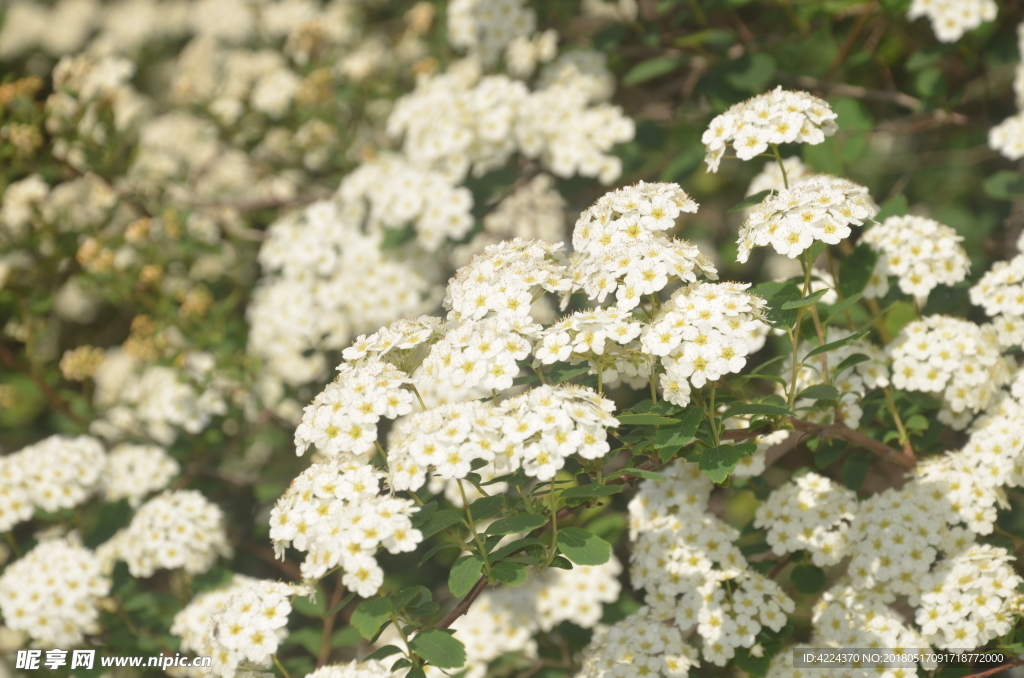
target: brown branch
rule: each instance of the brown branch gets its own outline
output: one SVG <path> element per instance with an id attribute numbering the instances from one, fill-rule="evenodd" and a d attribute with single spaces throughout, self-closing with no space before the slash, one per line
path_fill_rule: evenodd
<path id="1" fill-rule="evenodd" d="M 245 542 L 243 546 L 258 557 L 268 563 L 272 565 L 291 578 L 297 580 L 303 579 L 300 567 L 286 560 L 279 560 L 275 555 L 273 551 L 267 547 L 249 542 Z"/>
<path id="2" fill-rule="evenodd" d="M 1008 669 L 1024 664 L 1024 660 L 1019 660 L 1011 663 L 1001 665 L 992 669 L 966 676 L 964 678 L 983 678 Z"/>
<path id="3" fill-rule="evenodd" d="M 817 424 L 797 419 L 789 419 L 796 430 L 830 438 L 839 438 L 873 452 L 883 460 L 892 462 L 909 469 L 916 467 L 917 461 L 914 457 L 842 424 Z"/>
<path id="4" fill-rule="evenodd" d="M 487 586 L 487 578 L 482 576 L 470 591 L 435 628 L 446 629 L 455 621 L 467 611 Z"/>
<path id="5" fill-rule="evenodd" d="M 825 76 L 825 81 L 830 81 L 848 57 L 851 50 L 857 39 L 865 27 L 869 18 L 873 15 L 877 7 L 877 0 L 872 0 L 860 15 L 848 34 L 835 58 L 831 64 Z"/>
<path id="6" fill-rule="evenodd" d="M 72 411 L 68 405 L 45 381 L 42 376 L 30 367 L 21 366 L 6 345 L 0 344 L 0 361 L 12 369 L 22 373 L 30 378 L 53 408 L 62 413 L 83 430 L 88 430 L 88 422 Z"/>
<path id="7" fill-rule="evenodd" d="M 316 667 L 319 668 L 325 665 L 330 655 L 331 645 L 331 639 L 337 616 L 340 611 L 336 610 L 331 614 L 324 618 L 321 639 L 320 649 L 318 654 Z M 339 572 L 339 578 L 327 608 L 329 612 L 333 610 L 339 604 L 345 587 L 341 584 L 341 578 L 344 572 Z"/>

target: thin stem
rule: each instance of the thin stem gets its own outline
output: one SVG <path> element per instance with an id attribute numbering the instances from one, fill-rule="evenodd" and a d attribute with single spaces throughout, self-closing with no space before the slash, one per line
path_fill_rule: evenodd
<path id="1" fill-rule="evenodd" d="M 549 553 L 541 570 L 547 569 L 553 561 L 557 551 L 557 538 L 558 528 L 557 523 L 558 517 L 557 504 L 557 500 L 554 483 L 552 481 L 549 492 L 549 506 L 551 514 L 551 528 L 552 532 L 551 543 L 551 548 Z"/>
<path id="2" fill-rule="evenodd" d="M 516 489 L 519 494 L 522 498 L 524 502 L 525 507 L 528 513 L 535 513 L 531 498 L 526 494 L 521 485 L 516 485 Z"/>
<path id="3" fill-rule="evenodd" d="M 826 337 L 817 312 L 816 303 L 811 303 L 808 308 L 812 318 L 819 341 L 819 345 L 823 346 L 826 342 Z M 813 263 L 810 259 L 810 254 L 808 249 L 806 256 L 802 257 L 802 262 L 804 269 L 805 278 L 804 289 L 804 296 L 807 297 L 810 291 Z M 826 353 L 821 353 L 822 376 L 823 382 L 827 384 L 829 382 L 828 371 L 828 362 Z"/>
<path id="4" fill-rule="evenodd" d="M 324 618 L 321 637 L 321 642 L 319 652 L 317 658 L 317 668 L 322 667 L 327 661 L 330 655 L 331 645 L 331 637 L 335 624 L 338 613 L 336 610 L 334 613 Z M 341 579 L 345 573 L 339 571 L 339 578 L 327 608 L 329 610 L 334 610 L 340 601 L 344 590 Z"/>
<path id="5" fill-rule="evenodd" d="M 840 302 L 846 301 L 844 296 L 839 289 L 837 268 L 830 248 L 826 247 L 825 252 L 826 252 L 829 269 L 833 279 L 834 289 Z M 847 321 L 848 328 L 852 331 L 857 330 L 849 307 L 844 308 L 844 315 Z"/>
<path id="6" fill-rule="evenodd" d="M 655 378 L 655 371 L 652 366 L 649 377 L 649 381 L 650 389 L 651 399 L 653 403 L 658 403 L 657 388 Z"/>
<path id="7" fill-rule="evenodd" d="M 20 558 L 22 554 L 21 550 L 16 541 L 12 532 L 8 531 L 5 534 L 6 539 L 15 555 Z"/>
<path id="8" fill-rule="evenodd" d="M 713 441 L 717 449 L 720 443 L 718 424 L 715 417 L 715 406 L 716 384 L 712 382 L 710 392 L 708 410 L 708 415 L 711 426 Z"/>
<path id="9" fill-rule="evenodd" d="M 277 654 L 271 654 L 272 658 L 275 665 L 281 672 L 284 678 L 291 678 L 289 673 L 283 666 L 276 655 Z"/>
<path id="10" fill-rule="evenodd" d="M 461 479 L 456 479 L 468 521 L 470 531 L 474 542 L 481 556 L 483 562 L 484 572 L 488 577 L 490 574 L 490 567 L 487 560 L 487 555 L 485 545 L 476 530 L 469 502 L 468 502 Z"/>
<path id="11" fill-rule="evenodd" d="M 425 411 L 428 409 L 425 404 L 418 390 L 414 384 L 410 384 L 411 388 L 419 403 L 423 411 Z"/>
<path id="12" fill-rule="evenodd" d="M 779 166 L 783 177 L 784 186 L 787 190 L 790 188 L 786 169 L 778 147 L 775 143 L 771 145 L 774 156 Z"/>
<path id="13" fill-rule="evenodd" d="M 914 457 L 914 452 L 910 442 L 909 436 L 892 396 L 890 388 L 886 387 L 882 389 L 886 400 L 887 408 L 892 416 L 899 433 L 899 440 L 906 454 Z"/>
<path id="14" fill-rule="evenodd" d="M 538 376 L 540 380 L 541 384 L 547 385 L 547 382 L 543 370 L 538 367 L 534 367 L 533 369 Z"/>

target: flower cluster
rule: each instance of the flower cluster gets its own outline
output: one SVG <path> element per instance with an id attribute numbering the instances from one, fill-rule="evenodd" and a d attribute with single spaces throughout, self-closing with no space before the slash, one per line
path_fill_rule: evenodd
<path id="1" fill-rule="evenodd" d="M 310 445 L 332 457 L 341 455 L 363 459 L 373 451 L 377 436 L 377 423 L 381 417 L 392 418 L 411 412 L 413 393 L 401 387 L 410 382 L 406 374 L 388 362 L 370 361 L 363 365 L 344 363 L 338 367 L 338 375 L 304 410 L 301 422 L 295 432 L 294 440 L 297 454 L 301 456 Z"/>
<path id="2" fill-rule="evenodd" d="M 972 303 L 983 308 L 986 314 L 993 318 L 993 324 L 997 332 L 1000 344 L 1006 348 L 1024 343 L 1024 254 L 1019 254 L 1010 260 L 994 262 L 991 267 L 970 290 L 970 298 Z"/>
<path id="3" fill-rule="evenodd" d="M 400 156 L 385 155 L 362 165 L 343 180 L 338 190 L 338 197 L 345 208 L 345 216 L 370 231 L 397 230 L 411 224 L 415 230 L 417 241 L 426 251 L 434 252 L 449 240 L 458 241 L 473 227 L 473 218 L 470 212 L 473 205 L 472 196 L 467 188 L 454 186 L 440 173 L 415 168 Z"/>
<path id="4" fill-rule="evenodd" d="M 373 330 L 403 317 L 414 317 L 432 307 L 437 300 L 429 298 L 434 266 L 425 258 L 411 255 L 400 260 L 381 251 L 383 232 L 366 234 L 333 202 L 323 201 L 289 214 L 271 225 L 258 257 L 265 274 L 248 309 L 250 352 L 264 359 L 272 375 L 288 384 L 305 384 L 320 378 L 326 370 L 324 351 L 345 347 L 353 335 Z"/>
<path id="5" fill-rule="evenodd" d="M 996 20 L 999 5 L 993 0 L 913 0 L 907 12 L 907 18 L 912 20 L 925 16 L 930 20 L 933 31 L 940 41 L 951 43 L 958 41 L 963 34 L 978 27 L 984 22 Z"/>
<path id="6" fill-rule="evenodd" d="M 868 391 L 889 385 L 888 357 L 884 349 L 876 345 L 866 338 L 862 338 L 839 348 L 808 360 L 807 355 L 816 347 L 807 342 L 801 342 L 798 349 L 800 360 L 797 371 L 795 388 L 798 393 L 813 385 L 824 383 L 820 368 L 823 355 L 828 369 L 832 384 L 840 393 L 838 404 L 846 425 L 857 428 L 863 415 L 862 402 Z M 833 414 L 829 411 L 821 412 L 805 411 L 804 417 L 809 420 L 822 423 L 831 423 Z M 830 327 L 826 339 L 833 342 L 848 338 L 853 332 L 842 328 Z M 841 373 L 835 373 L 841 363 L 857 353 L 868 358 Z M 793 371 L 792 358 L 787 356 L 780 373 L 788 376 Z M 809 398 L 798 398 L 794 404 L 798 408 L 814 406 L 815 401 Z"/>
<path id="7" fill-rule="evenodd" d="M 766 541 L 777 556 L 806 549 L 811 555 L 814 563 L 819 566 L 834 565 L 845 557 L 849 544 L 848 535 L 849 523 L 854 517 L 857 504 L 856 494 L 851 490 L 837 485 L 827 478 L 814 473 L 807 473 L 775 490 L 757 510 L 753 526 L 767 529 Z"/>
<path id="8" fill-rule="evenodd" d="M 1018 38 L 1018 53 L 1022 59 L 1017 64 L 1013 86 L 1016 97 L 1017 112 L 989 130 L 988 139 L 989 147 L 999 152 L 1005 157 L 1011 160 L 1018 160 L 1024 156 L 1024 29 L 1024 24 L 1018 26 L 1017 32 Z M 991 0 L 974 0 L 971 4 L 979 2 L 992 5 L 993 18 L 995 13 L 995 3 Z"/>
<path id="9" fill-rule="evenodd" d="M 421 533 L 412 527 L 410 516 L 418 510 L 411 500 L 380 494 L 380 482 L 385 476 L 368 465 L 335 460 L 312 465 L 295 479 L 270 513 L 270 534 L 277 556 L 282 558 L 288 545 L 308 554 L 301 567 L 304 578 L 320 579 L 329 569 L 339 566 L 344 570 L 343 585 L 364 597 L 373 596 L 383 581 L 383 573 L 374 556 L 382 545 L 392 553 L 412 551 L 422 539 Z"/>
<path id="10" fill-rule="evenodd" d="M 573 364 L 586 360 L 591 366 L 590 372 L 598 375 L 603 384 L 612 385 L 621 378 L 635 388 L 641 388 L 647 383 L 650 372 L 650 361 L 639 354 L 639 345 L 636 340 L 640 334 L 642 326 L 632 314 L 613 307 L 576 312 L 555 322 L 545 330 L 534 352 L 537 361 L 544 365 L 567 361 Z"/>
<path id="11" fill-rule="evenodd" d="M 944 401 L 938 416 L 939 420 L 959 428 L 964 428 L 972 416 L 988 406 L 1002 385 L 1010 381 L 1011 363 L 1001 353 L 997 333 L 992 325 L 977 325 L 969 321 L 946 316 L 933 315 L 908 324 L 896 339 L 887 349 L 892 360 L 892 384 L 902 390 L 940 393 Z"/>
<path id="12" fill-rule="evenodd" d="M 636 307 L 644 295 L 654 294 L 665 288 L 671 280 L 695 282 L 699 273 L 716 280 L 717 274 L 712 263 L 690 242 L 666 238 L 664 232 L 673 228 L 680 213 L 696 211 L 697 205 L 678 185 L 662 183 L 641 184 L 617 190 L 605 195 L 582 213 L 574 228 L 573 237 L 574 254 L 570 271 L 575 287 L 584 289 L 590 299 L 603 304 L 608 294 L 614 293 L 620 309 L 628 311 Z"/>
<path id="13" fill-rule="evenodd" d="M 878 213 L 878 207 L 871 198 L 866 188 L 844 179 L 821 175 L 800 185 L 771 194 L 750 212 L 740 231 L 738 261 L 746 263 L 753 247 L 770 245 L 780 254 L 795 258 L 809 248 L 815 240 L 835 245 L 851 235 L 851 225 L 861 225 Z"/>
<path id="14" fill-rule="evenodd" d="M 224 607 L 234 595 L 256 584 L 259 581 L 247 576 L 234 573 L 229 583 L 216 589 L 199 593 L 175 615 L 169 630 L 171 634 L 181 639 L 180 650 L 188 652 L 192 652 L 200 656 L 211 656 L 219 667 L 228 667 L 230 654 L 223 648 L 215 648 L 212 638 L 208 634 L 212 616 Z M 210 672 L 190 667 L 170 669 L 171 675 L 179 675 L 191 678 L 204 678 Z M 215 654 L 215 649 L 220 651 Z"/>
<path id="15" fill-rule="evenodd" d="M 911 604 L 917 604 L 915 619 L 928 643 L 937 647 L 958 650 L 982 647 L 989 641 L 1007 633 L 1013 626 L 1013 615 L 1009 609 L 1009 603 L 1019 595 L 1017 588 L 1023 581 L 1010 565 L 1012 558 L 1004 549 L 988 545 L 973 544 L 942 561 L 920 580 L 920 599 L 911 598 Z"/>
<path id="16" fill-rule="evenodd" d="M 12 629 L 25 632 L 39 645 L 45 647 L 66 647 L 81 644 L 84 634 L 97 632 L 99 615 L 96 601 L 109 593 L 112 582 L 102 574 L 100 561 L 91 551 L 68 539 L 56 539 L 42 542 L 23 557 L 8 566 L 0 577 L 0 609 L 6 625 Z"/>
<path id="17" fill-rule="evenodd" d="M 449 404 L 415 415 L 394 433 L 388 455 L 392 488 L 415 490 L 422 486 L 429 468 L 440 478 L 464 478 L 472 469 L 472 461 L 483 460 L 499 472 L 508 473 L 523 467 L 526 474 L 539 480 L 550 480 L 564 464 L 567 457 L 576 454 L 585 459 L 596 459 L 604 456 L 610 449 L 606 439 L 606 428 L 619 425 L 612 413 L 615 405 L 588 388 L 569 386 L 541 386 L 496 406 L 473 401 Z"/>
<path id="18" fill-rule="evenodd" d="M 865 231 L 860 241 L 869 245 L 879 254 L 874 272 L 863 294 L 868 298 L 881 298 L 889 291 L 888 276 L 896 276 L 901 291 L 916 298 L 922 306 L 932 289 L 939 285 L 953 285 L 965 279 L 970 267 L 970 260 L 960 243 L 964 240 L 955 230 L 932 219 L 916 216 L 893 216 Z"/>
<path id="19" fill-rule="evenodd" d="M 379 661 L 375 660 L 358 661 L 354 660 L 346 664 L 325 665 L 308 674 L 306 678 L 388 678 L 394 675 L 390 670 L 385 668 Z"/>
<path id="20" fill-rule="evenodd" d="M 448 331 L 444 338 L 434 344 L 423 364 L 424 369 L 436 377 L 466 388 L 482 387 L 487 390 L 502 391 L 512 387 L 513 381 L 519 374 L 520 368 L 517 362 L 523 360 L 530 354 L 534 340 L 539 334 L 541 326 L 533 321 L 529 315 L 510 315 L 493 316 L 477 321 L 465 321 Z M 509 301 L 515 305 L 515 296 L 502 294 L 496 302 Z"/>
<path id="21" fill-rule="evenodd" d="M 0 457 L 0 530 L 8 531 L 16 524 L 31 518 L 36 508 L 51 512 L 73 507 L 83 502 L 99 488 L 106 459 L 106 455 L 100 441 L 88 436 L 71 437 L 55 435 L 23 448 L 16 453 Z"/>
<path id="22" fill-rule="evenodd" d="M 251 580 L 240 586 L 225 600 L 220 608 L 211 613 L 206 639 L 202 644 L 212 650 L 214 673 L 225 678 L 233 678 L 240 668 L 268 668 L 271 663 L 271 655 L 275 654 L 279 645 L 288 635 L 286 625 L 292 608 L 291 599 L 296 595 L 304 595 L 308 593 L 303 587 L 266 580 Z"/>
<path id="23" fill-rule="evenodd" d="M 534 10 L 526 6 L 524 0 L 453 0 L 447 10 L 448 24 L 448 39 L 453 46 L 466 49 L 479 58 L 484 65 L 492 65 L 514 40 L 528 35 L 534 31 L 537 20 Z"/>
<path id="24" fill-rule="evenodd" d="M 133 508 L 137 508 L 148 493 L 163 489 L 180 470 L 178 462 L 167 454 L 162 448 L 152 445 L 137 445 L 122 443 L 113 448 L 109 454 L 103 474 L 102 483 L 106 500 L 111 502 L 125 497 Z"/>
<path id="25" fill-rule="evenodd" d="M 232 553 L 227 534 L 223 511 L 197 490 L 171 490 L 160 494 L 141 506 L 134 514 L 129 525 L 99 547 L 97 554 L 108 564 L 116 560 L 125 560 L 133 577 L 149 577 L 158 569 L 182 569 L 191 574 L 200 574 L 210 569 L 219 557 L 229 557 Z"/>
<path id="26" fill-rule="evenodd" d="M 611 626 L 598 630 L 586 651 L 580 678 L 632 678 L 638 675 L 670 678 L 685 678 L 692 666 L 700 666 L 698 649 L 687 643 L 678 629 L 663 625 L 660 618 L 647 607 L 642 608 Z"/>
<path id="27" fill-rule="evenodd" d="M 740 371 L 746 363 L 747 354 L 761 346 L 768 327 L 762 318 L 765 304 L 763 299 L 747 292 L 748 284 L 730 283 L 692 283 L 677 290 L 641 334 L 641 350 L 647 354 L 660 357 L 665 370 L 660 380 L 667 400 L 681 406 L 688 405 L 690 398 L 690 386 L 700 389 L 709 381 L 715 381 L 724 375 Z"/>
<path id="28" fill-rule="evenodd" d="M 908 648 L 922 648 L 928 646 L 921 635 L 907 625 L 902 616 L 887 605 L 894 601 L 894 596 L 872 590 L 859 590 L 842 581 L 823 594 L 814 607 L 812 618 L 814 626 L 814 644 L 819 647 Z M 867 673 L 866 669 L 840 669 L 829 674 L 852 678 Z"/>
<path id="29" fill-rule="evenodd" d="M 736 104 L 712 120 L 702 137 L 706 152 L 706 161 L 709 171 L 716 172 L 727 145 L 731 143 L 739 159 L 749 160 L 765 152 L 771 144 L 794 143 L 820 144 L 837 130 L 836 114 L 825 101 L 802 91 L 786 91 L 779 87 L 772 91 Z"/>
<path id="30" fill-rule="evenodd" d="M 534 300 L 544 292 L 566 292 L 572 287 L 565 268 L 566 261 L 559 245 L 536 240 L 524 240 L 517 238 L 486 247 L 483 254 L 475 257 L 458 271 L 448 284 L 444 304 L 450 320 L 462 321 L 479 320 L 487 316 L 497 316 L 512 319 L 528 318 Z"/>

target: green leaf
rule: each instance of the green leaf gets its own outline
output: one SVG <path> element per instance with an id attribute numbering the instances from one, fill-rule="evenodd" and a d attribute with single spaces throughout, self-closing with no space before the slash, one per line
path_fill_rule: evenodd
<path id="1" fill-rule="evenodd" d="M 687 407 L 683 412 L 681 421 L 677 424 L 659 428 L 655 435 L 655 446 L 658 450 L 659 459 L 666 462 L 675 456 L 681 448 L 691 442 L 705 414 L 703 409 L 695 404 Z"/>
<path id="2" fill-rule="evenodd" d="M 529 532 L 546 524 L 548 520 L 545 516 L 534 514 L 523 514 L 521 515 L 499 519 L 486 528 L 485 534 L 503 535 Z"/>
<path id="3" fill-rule="evenodd" d="M 599 537 L 583 529 L 568 527 L 558 531 L 557 542 L 560 551 L 572 562 L 581 565 L 600 565 L 609 561 L 611 554 L 611 545 Z"/>
<path id="4" fill-rule="evenodd" d="M 500 582 L 507 585 L 515 586 L 524 583 L 527 578 L 527 571 L 526 566 L 520 563 L 507 561 L 502 561 L 494 564 L 491 568 L 491 575 Z"/>
<path id="5" fill-rule="evenodd" d="M 861 452 L 851 454 L 844 463 L 840 475 L 840 481 L 847 487 L 855 491 L 859 491 L 864 482 L 869 468 L 871 457 L 870 453 Z"/>
<path id="6" fill-rule="evenodd" d="M 770 190 L 764 190 L 749 196 L 736 205 L 731 208 L 726 212 L 731 213 L 740 211 L 759 204 L 764 200 L 764 198 L 774 192 Z"/>
<path id="7" fill-rule="evenodd" d="M 928 429 L 929 423 L 928 419 L 921 415 L 913 415 L 905 422 L 905 426 L 908 430 L 919 431 L 924 431 Z"/>
<path id="8" fill-rule="evenodd" d="M 758 284 L 752 291 L 765 299 L 767 303 L 766 318 L 774 324 L 784 327 L 793 327 L 798 312 L 794 310 L 785 310 L 781 307 L 787 302 L 800 299 L 802 295 L 800 288 L 794 282 L 772 282 Z"/>
<path id="9" fill-rule="evenodd" d="M 461 557 L 454 563 L 449 574 L 448 585 L 450 591 L 454 597 L 459 598 L 467 594 L 479 580 L 484 560 L 478 555 L 474 554 Z"/>
<path id="10" fill-rule="evenodd" d="M 514 553 L 522 549 L 533 546 L 539 546 L 543 544 L 539 539 L 527 537 L 513 541 L 497 549 L 489 554 L 489 561 L 497 561 L 509 556 Z"/>
<path id="11" fill-rule="evenodd" d="M 403 227 L 398 229 L 385 229 L 384 237 L 380 246 L 382 250 L 394 249 L 413 239 L 416 235 L 416 231 L 412 224 L 408 224 Z"/>
<path id="12" fill-rule="evenodd" d="M 751 442 L 736 445 L 730 445 L 726 444 L 707 448 L 701 454 L 698 465 L 699 469 L 710 479 L 720 485 L 734 470 L 740 460 L 756 451 L 757 445 Z"/>
<path id="13" fill-rule="evenodd" d="M 444 542 L 437 544 L 426 552 L 419 561 L 417 566 L 421 567 L 432 557 L 439 552 L 445 549 L 459 547 L 459 545 L 453 542 Z"/>
<path id="14" fill-rule="evenodd" d="M 608 496 L 622 492 L 624 488 L 622 485 L 603 485 L 591 483 L 591 484 L 577 486 L 569 488 L 561 492 L 561 498 L 586 498 L 602 496 Z"/>
<path id="15" fill-rule="evenodd" d="M 336 605 L 324 614 L 323 617 L 326 618 L 336 614 L 353 600 L 356 595 L 356 592 L 350 592 Z"/>
<path id="16" fill-rule="evenodd" d="M 838 318 L 849 308 L 856 304 L 861 299 L 862 295 L 861 293 L 857 293 L 832 306 L 829 315 L 824 322 L 827 324 Z"/>
<path id="17" fill-rule="evenodd" d="M 901 216 L 906 215 L 909 209 L 908 200 L 904 194 L 900 194 L 884 202 L 880 206 L 880 212 L 873 218 L 878 222 L 882 222 L 890 216 Z"/>
<path id="18" fill-rule="evenodd" d="M 809 387 L 797 394 L 796 398 L 804 398 L 816 400 L 834 400 L 839 398 L 840 394 L 837 388 L 831 385 L 823 384 L 817 384 Z"/>
<path id="19" fill-rule="evenodd" d="M 466 663 L 466 655 L 464 645 L 449 633 L 439 629 L 429 629 L 419 633 L 410 640 L 409 645 L 413 652 L 431 664 L 440 668 L 460 668 Z"/>
<path id="20" fill-rule="evenodd" d="M 411 606 L 416 607 L 423 603 L 432 599 L 432 592 L 424 586 L 420 585 L 415 585 L 404 589 L 400 592 L 391 596 L 392 606 L 395 611 L 399 612 Z"/>
<path id="21" fill-rule="evenodd" d="M 839 363 L 833 372 L 833 377 L 838 377 L 843 371 L 863 362 L 870 360 L 870 359 L 866 354 L 856 353 L 849 356 Z"/>
<path id="22" fill-rule="evenodd" d="M 574 569 L 572 563 L 564 557 L 558 554 L 552 561 L 549 566 L 550 567 L 558 568 L 559 569 L 570 570 Z"/>
<path id="23" fill-rule="evenodd" d="M 350 624 L 357 629 L 363 638 L 370 639 L 374 637 L 383 625 L 390 617 L 392 612 L 391 598 L 385 597 L 367 599 L 361 602 L 354 611 L 350 620 Z"/>
<path id="24" fill-rule="evenodd" d="M 667 480 L 664 476 L 655 472 L 647 470 L 629 467 L 618 471 L 611 477 L 615 477 L 625 475 L 643 478 L 651 480 L 662 481 Z"/>
<path id="25" fill-rule="evenodd" d="M 814 456 L 815 466 L 820 469 L 826 469 L 839 459 L 848 448 L 848 444 L 844 441 L 836 439 L 820 440 L 820 442 Z"/>
<path id="26" fill-rule="evenodd" d="M 737 648 L 734 660 L 734 664 L 743 671 L 754 678 L 762 678 L 766 676 L 771 663 L 771 656 L 766 653 L 759 657 L 752 656 L 747 648 Z"/>
<path id="27" fill-rule="evenodd" d="M 568 363 L 556 363 L 551 366 L 549 374 L 551 383 L 558 384 L 580 375 L 587 374 L 590 370 L 589 362 L 574 366 Z"/>
<path id="28" fill-rule="evenodd" d="M 743 70 L 736 70 L 726 73 L 725 78 L 726 82 L 737 90 L 753 94 L 762 92 L 767 86 L 775 75 L 776 67 L 775 59 L 767 53 L 761 52 L 745 55 L 735 61 L 735 67 Z"/>
<path id="29" fill-rule="evenodd" d="M 438 505 L 437 501 L 431 501 L 423 506 L 411 516 L 411 520 L 412 526 L 418 528 L 429 520 L 437 509 Z"/>
<path id="30" fill-rule="evenodd" d="M 498 495 L 483 497 L 471 503 L 469 508 L 474 521 L 485 519 L 497 513 L 504 505 L 504 496 Z"/>
<path id="31" fill-rule="evenodd" d="M 424 539 L 462 521 L 464 516 L 453 510 L 440 510 L 435 512 L 428 520 L 419 527 Z"/>
<path id="32" fill-rule="evenodd" d="M 784 310 L 790 310 L 808 306 L 817 302 L 831 290 L 830 288 L 825 288 L 800 299 L 783 303 L 781 308 Z"/>
<path id="33" fill-rule="evenodd" d="M 874 270 L 877 259 L 877 253 L 865 242 L 856 247 L 852 253 L 842 261 L 839 275 L 838 290 L 843 297 L 850 297 L 863 292 Z"/>
<path id="34" fill-rule="evenodd" d="M 679 420 L 670 418 L 655 414 L 643 413 L 624 413 L 617 416 L 621 424 L 640 425 L 653 425 L 657 426 L 678 424 Z"/>
<path id="35" fill-rule="evenodd" d="M 380 660 L 401 652 L 401 649 L 393 645 L 386 645 L 379 648 L 363 659 L 366 660 Z"/>
<path id="36" fill-rule="evenodd" d="M 305 596 L 297 596 L 292 602 L 293 609 L 303 615 L 313 617 L 322 618 L 325 614 L 327 610 L 327 600 L 319 591 L 315 603 Z"/>
<path id="37" fill-rule="evenodd" d="M 799 592 L 806 594 L 811 595 L 821 592 L 824 588 L 826 581 L 826 576 L 824 571 L 819 567 L 809 564 L 803 564 L 795 566 L 790 574 L 790 578 Z"/>
<path id="38" fill-rule="evenodd" d="M 679 68 L 686 60 L 680 57 L 660 56 L 638 63 L 622 78 L 622 84 L 626 86 L 633 86 L 665 75 Z"/>
<path id="39" fill-rule="evenodd" d="M 845 338 L 816 347 L 807 354 L 804 359 L 805 361 L 809 358 L 841 348 L 851 344 L 867 336 L 871 332 L 867 331 L 856 333 Z"/>
<path id="40" fill-rule="evenodd" d="M 989 177 L 984 181 L 983 186 L 984 191 L 988 197 L 999 200 L 1013 200 L 1024 196 L 1024 176 L 1020 172 L 1004 170 L 1000 171 Z"/>
<path id="41" fill-rule="evenodd" d="M 759 403 L 744 403 L 728 408 L 721 418 L 724 419 L 744 415 L 786 416 L 793 414 L 786 408 L 781 406 Z"/>

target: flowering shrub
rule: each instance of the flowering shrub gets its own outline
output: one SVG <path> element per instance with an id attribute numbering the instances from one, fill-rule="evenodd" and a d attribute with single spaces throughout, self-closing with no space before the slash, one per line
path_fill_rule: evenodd
<path id="1" fill-rule="evenodd" d="M 793 653 L 807 647 L 1021 652 L 1024 579 L 1015 554 L 1024 544 L 1024 370 L 1024 180 L 1014 162 L 1024 156 L 1024 15 L 1013 3 L 898 0 L 855 4 L 616 0 L 367 0 L 13 0 L 0 10 L 0 674 L 20 669 L 18 650 L 97 649 L 101 656 L 205 655 L 211 666 L 168 666 L 170 676 L 318 678 L 805 676 Z M 966 654 L 959 663 L 833 669 L 842 675 L 985 677 L 1000 669 Z"/>

